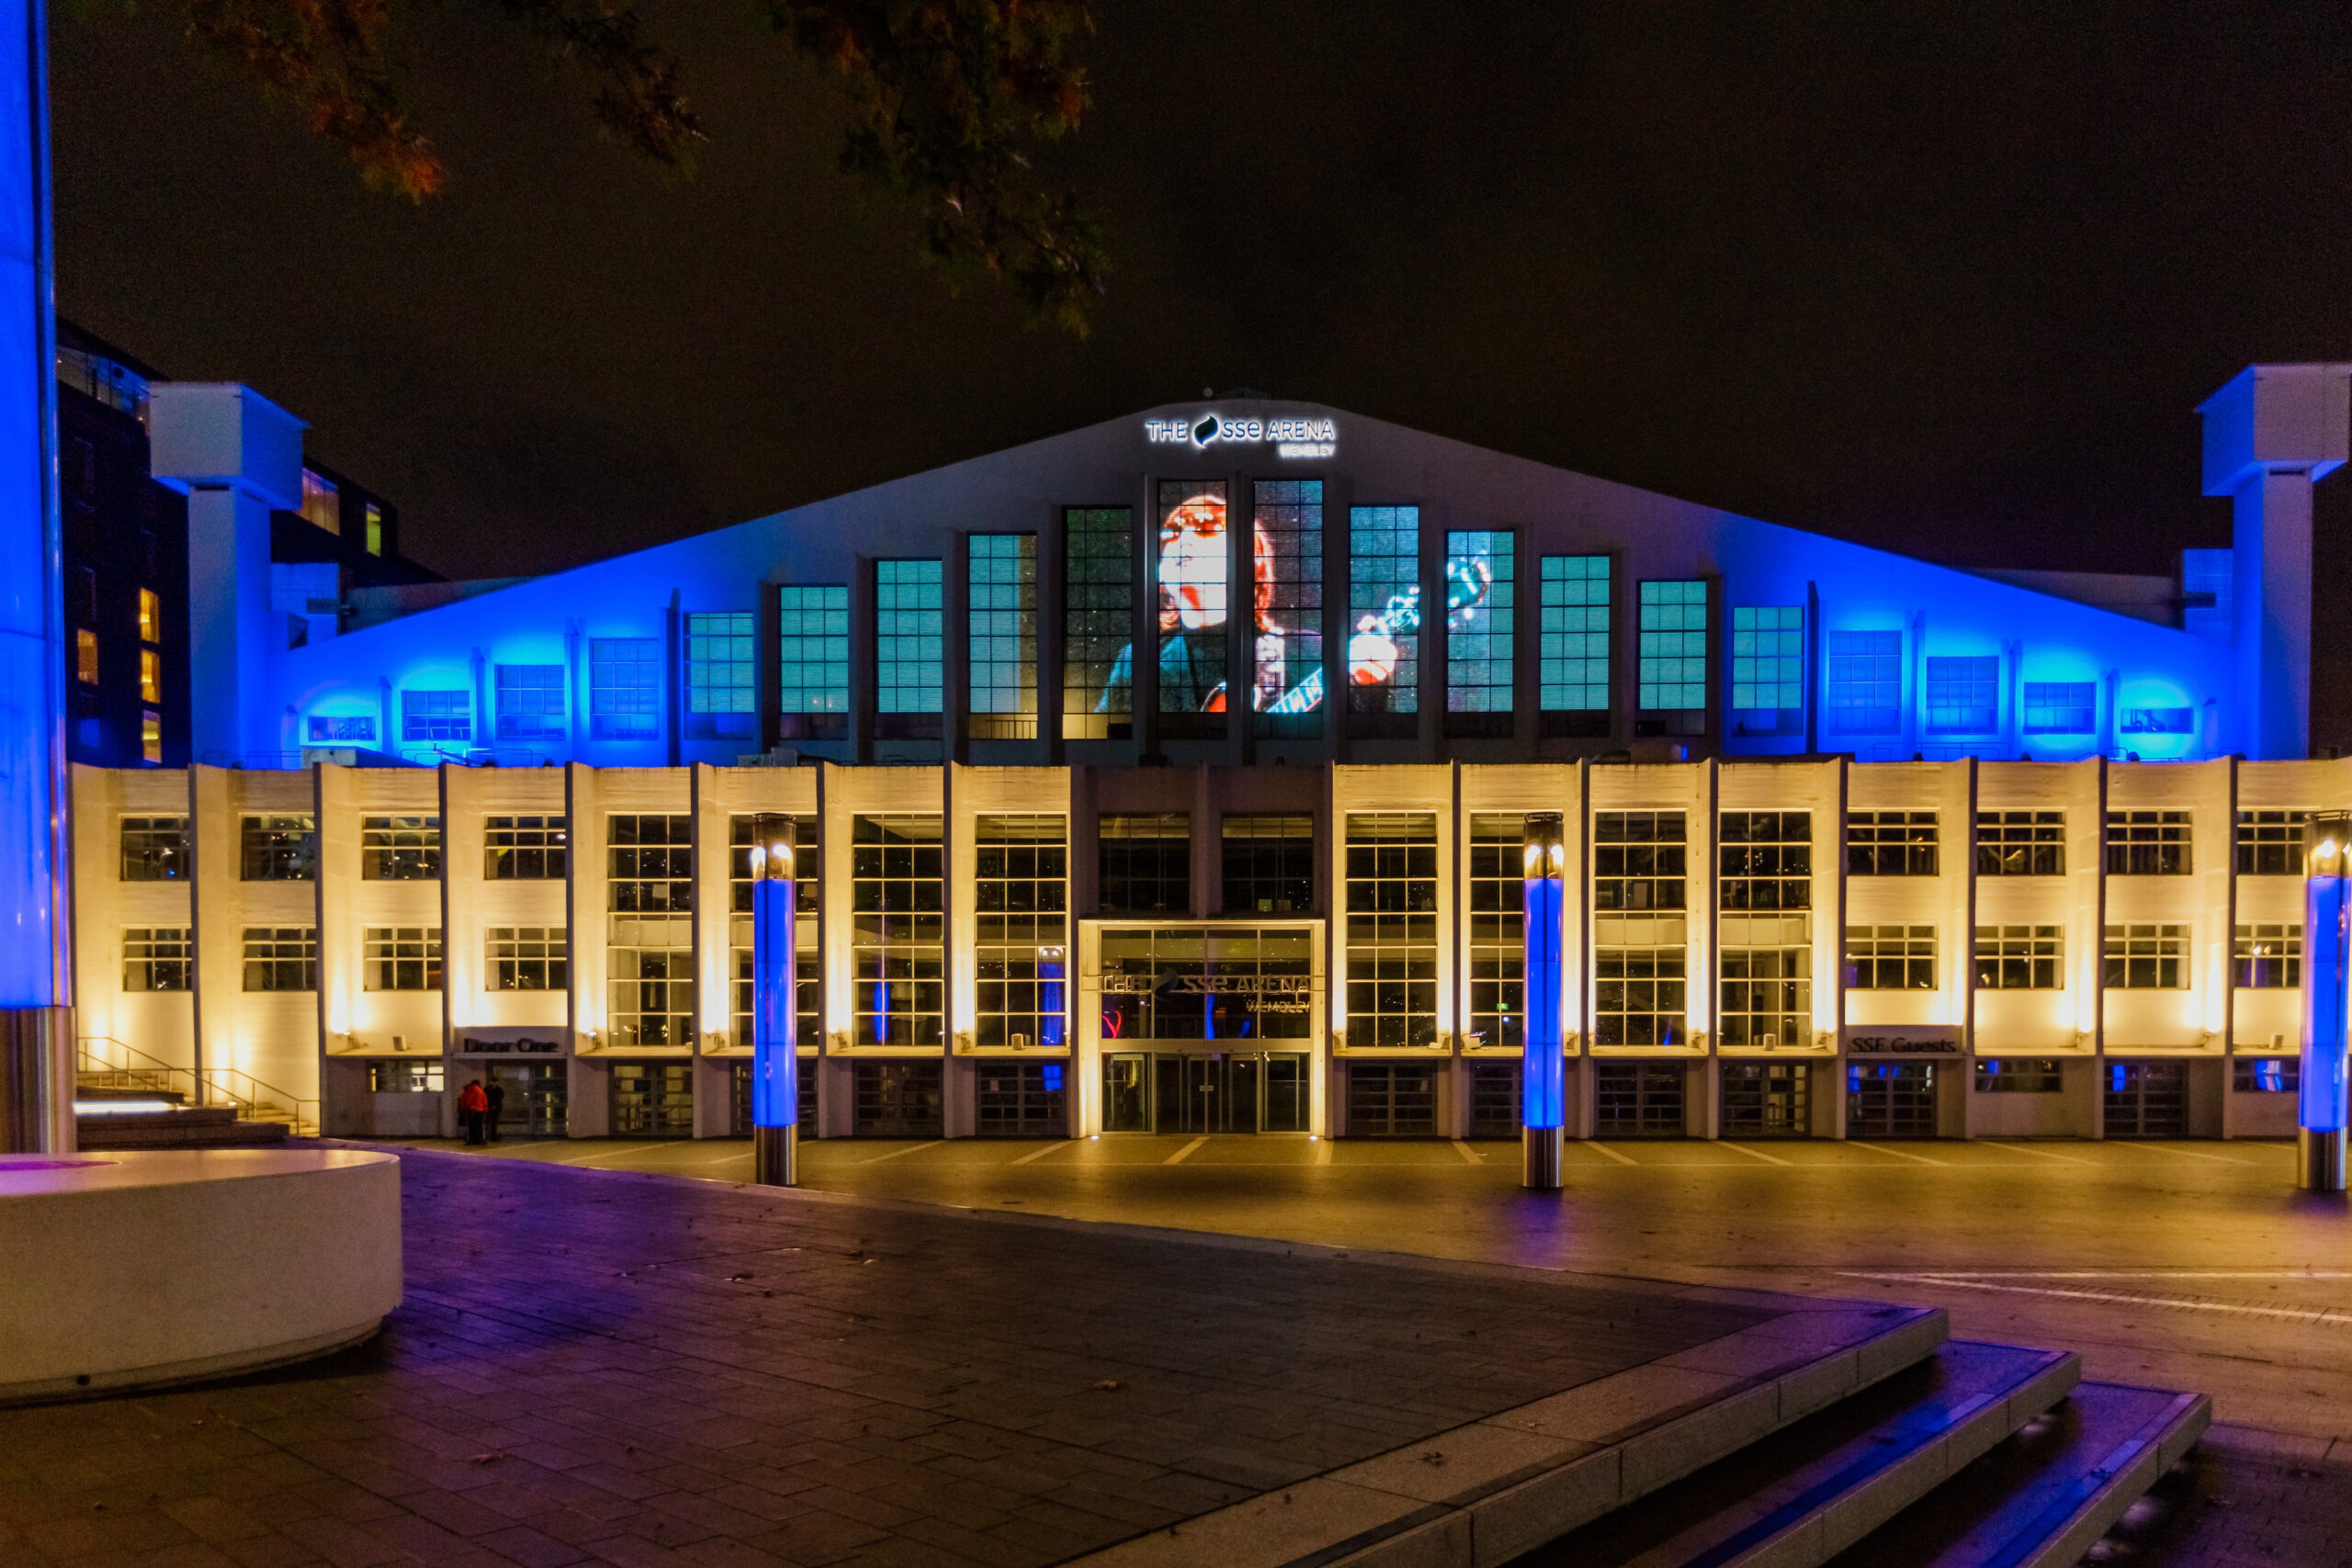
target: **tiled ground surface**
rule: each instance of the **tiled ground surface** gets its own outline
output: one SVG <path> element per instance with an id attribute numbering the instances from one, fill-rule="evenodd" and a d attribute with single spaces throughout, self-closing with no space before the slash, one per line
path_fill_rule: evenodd
<path id="1" fill-rule="evenodd" d="M 1480 1265 L 1377 1262 L 1283 1244 L 1176 1239 L 1108 1229 L 420 1153 L 404 1161 L 410 1299 L 371 1347 L 240 1384 L 0 1414 L 0 1563 L 1047 1563 L 1736 1330 L 1771 1315 L 1764 1299 L 1625 1281 L 1545 1278 Z"/>

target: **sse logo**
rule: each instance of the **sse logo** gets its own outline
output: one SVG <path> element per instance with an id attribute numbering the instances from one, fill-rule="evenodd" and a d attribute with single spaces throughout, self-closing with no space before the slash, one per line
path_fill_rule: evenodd
<path id="1" fill-rule="evenodd" d="M 1182 445 L 1203 449 L 1213 444 L 1239 445 L 1274 445 L 1280 457 L 1327 457 L 1335 454 L 1336 421 L 1329 419 L 1286 418 L 1265 421 L 1251 419 L 1226 419 L 1211 412 L 1194 419 L 1148 420 L 1144 426 L 1148 443 L 1155 445 Z"/>

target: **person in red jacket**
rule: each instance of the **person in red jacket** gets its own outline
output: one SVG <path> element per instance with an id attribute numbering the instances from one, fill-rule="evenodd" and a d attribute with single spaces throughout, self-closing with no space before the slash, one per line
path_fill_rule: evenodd
<path id="1" fill-rule="evenodd" d="M 489 1107 L 488 1099 L 482 1085 L 477 1080 L 468 1082 L 460 1093 L 458 1102 L 461 1124 L 466 1144 L 470 1146 L 484 1144 L 484 1126 Z"/>

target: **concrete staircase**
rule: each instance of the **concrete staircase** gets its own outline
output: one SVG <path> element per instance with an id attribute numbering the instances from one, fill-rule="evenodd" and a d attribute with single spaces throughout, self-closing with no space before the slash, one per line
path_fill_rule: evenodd
<path id="1" fill-rule="evenodd" d="M 267 1118 L 267 1107 L 254 1108 L 265 1113 L 250 1119 L 241 1117 L 237 1107 L 223 1105 L 188 1106 L 180 1091 L 164 1089 L 85 1086 L 76 1089 L 77 1106 L 119 1105 L 123 1109 L 83 1110 L 76 1117 L 77 1145 L 83 1151 L 152 1149 L 273 1147 L 285 1144 L 291 1129 L 288 1122 Z"/>

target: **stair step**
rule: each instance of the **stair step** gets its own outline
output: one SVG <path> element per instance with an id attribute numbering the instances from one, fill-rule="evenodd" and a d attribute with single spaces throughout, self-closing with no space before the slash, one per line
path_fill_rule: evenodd
<path id="1" fill-rule="evenodd" d="M 1665 1568 L 1815 1568 L 1872 1531 L 2059 1402 L 2079 1379 L 2079 1361 L 2072 1353 L 1956 1341 L 1879 1383 L 1529 1555 L 1523 1563 Z"/>
<path id="2" fill-rule="evenodd" d="M 2078 1562 L 2134 1503 L 2195 1444 L 2211 1420 L 2208 1395 L 2083 1382 L 2063 1403 L 1962 1471 L 1951 1485 L 1940 1489 L 1834 1561 L 1837 1568 L 2059 1568 Z"/>
<path id="3" fill-rule="evenodd" d="M 102 1113 L 76 1118 L 77 1147 L 86 1151 L 166 1148 L 272 1146 L 284 1144 L 290 1132 L 288 1125 L 279 1122 L 239 1120 L 230 1107 L 205 1107 L 173 1112 L 132 1113 Z"/>

